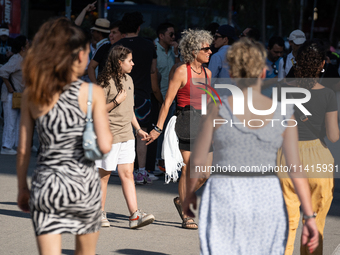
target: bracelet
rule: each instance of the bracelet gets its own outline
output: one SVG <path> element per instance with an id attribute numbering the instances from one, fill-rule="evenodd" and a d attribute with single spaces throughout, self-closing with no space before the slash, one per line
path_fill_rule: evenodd
<path id="1" fill-rule="evenodd" d="M 140 127 L 137 131 L 136 129 L 135 135 L 137 136 L 139 132 L 141 129 Z"/>
<path id="2" fill-rule="evenodd" d="M 178 58 L 179 56 L 179 54 L 174 54 L 175 58 Z"/>
<path id="3" fill-rule="evenodd" d="M 151 125 L 153 126 L 155 131 L 161 134 L 162 133 L 162 129 L 161 129 L 157 126 L 153 124 Z"/>
<path id="4" fill-rule="evenodd" d="M 303 214 L 303 219 L 306 220 L 313 218 L 314 218 L 318 215 L 317 214 L 315 211 L 312 215 L 307 215 Z"/>

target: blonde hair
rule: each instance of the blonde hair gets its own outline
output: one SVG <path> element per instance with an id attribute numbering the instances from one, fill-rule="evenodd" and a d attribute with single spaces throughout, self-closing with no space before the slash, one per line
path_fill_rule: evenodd
<path id="1" fill-rule="evenodd" d="M 181 51 L 181 55 L 185 63 L 190 63 L 194 61 L 198 54 L 204 43 L 211 44 L 213 40 L 213 38 L 209 31 L 201 30 L 195 30 L 189 29 L 182 32 L 182 38 L 179 44 L 179 48 Z"/>
<path id="2" fill-rule="evenodd" d="M 233 44 L 229 49 L 227 53 L 226 59 L 228 63 L 230 75 L 238 81 L 240 81 L 240 78 L 257 78 L 262 74 L 263 69 L 266 65 L 266 59 L 267 55 L 264 47 L 261 43 L 252 41 L 247 38 L 243 38 Z M 247 82 L 245 83 L 239 84 L 245 86 L 249 86 L 252 84 Z"/>

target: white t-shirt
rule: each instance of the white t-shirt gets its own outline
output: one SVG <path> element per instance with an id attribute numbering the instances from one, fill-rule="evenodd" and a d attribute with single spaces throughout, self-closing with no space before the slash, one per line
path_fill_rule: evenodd
<path id="1" fill-rule="evenodd" d="M 278 76 L 278 81 L 280 81 L 284 78 L 286 77 L 290 70 L 293 65 L 294 64 L 296 63 L 295 58 L 291 51 L 287 56 L 285 69 L 283 71 L 284 60 L 282 57 L 279 63 Z"/>

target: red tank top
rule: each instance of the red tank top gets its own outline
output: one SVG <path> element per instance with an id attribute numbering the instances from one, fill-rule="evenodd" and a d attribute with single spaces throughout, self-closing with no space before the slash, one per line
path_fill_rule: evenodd
<path id="1" fill-rule="evenodd" d="M 186 105 L 190 105 L 196 109 L 201 111 L 201 96 L 206 93 L 201 89 L 198 88 L 202 88 L 205 89 L 210 90 L 205 84 L 207 80 L 209 86 L 210 84 L 210 79 L 208 78 L 204 67 L 203 68 L 203 69 L 205 73 L 205 79 L 204 84 L 200 85 L 193 85 L 191 81 L 191 68 L 189 63 L 186 64 L 187 68 L 187 81 L 186 85 L 182 88 L 178 90 L 177 95 L 177 106 L 181 107 L 185 107 Z M 207 96 L 207 100 L 208 102 L 208 98 Z"/>

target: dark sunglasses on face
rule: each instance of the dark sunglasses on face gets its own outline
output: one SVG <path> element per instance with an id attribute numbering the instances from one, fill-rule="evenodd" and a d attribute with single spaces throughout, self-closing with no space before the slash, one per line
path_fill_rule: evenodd
<path id="1" fill-rule="evenodd" d="M 213 37 L 216 41 L 218 38 L 222 38 L 222 36 L 221 35 L 214 35 Z"/>
<path id="2" fill-rule="evenodd" d="M 169 35 L 171 37 L 175 36 L 176 35 L 172 32 L 170 32 Z"/>
<path id="3" fill-rule="evenodd" d="M 274 62 L 271 66 L 272 66 L 274 74 L 277 75 L 278 74 L 278 70 L 276 65 L 275 64 Z"/>
<path id="4" fill-rule="evenodd" d="M 206 52 L 209 52 L 207 51 L 211 50 L 210 46 L 208 47 L 204 47 L 199 50 L 202 50 Z"/>

